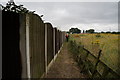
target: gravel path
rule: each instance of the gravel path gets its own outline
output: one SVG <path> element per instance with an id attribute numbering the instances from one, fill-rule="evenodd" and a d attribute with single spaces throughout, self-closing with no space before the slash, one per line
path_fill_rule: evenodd
<path id="1" fill-rule="evenodd" d="M 47 76 L 46 74 L 44 78 L 86 78 L 87 76 L 82 74 L 81 72 L 80 74 L 80 69 L 78 68 L 77 63 L 73 60 L 72 56 L 68 50 L 68 43 L 65 43 L 63 46 L 62 50 L 61 51 L 59 55 L 58 53 L 58 58 L 57 56 L 56 60 L 50 68 L 47 74 Z"/>

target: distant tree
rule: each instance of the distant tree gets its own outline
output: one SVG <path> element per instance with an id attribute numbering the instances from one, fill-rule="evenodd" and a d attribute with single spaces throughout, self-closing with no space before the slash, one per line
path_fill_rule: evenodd
<path id="1" fill-rule="evenodd" d="M 68 30 L 66 33 L 70 34 L 70 32 Z"/>
<path id="2" fill-rule="evenodd" d="M 112 34 L 116 34 L 118 33 L 114 31 L 112 32 L 110 33 Z"/>
<path id="3" fill-rule="evenodd" d="M 120 34 L 120 32 L 117 32 L 117 34 Z"/>
<path id="4" fill-rule="evenodd" d="M 88 29 L 90 30 L 86 30 L 86 33 L 94 33 L 96 31 L 93 29 Z"/>
<path id="5" fill-rule="evenodd" d="M 84 29 L 83 32 L 84 33 L 85 33 Z"/>
<path id="6" fill-rule="evenodd" d="M 81 33 L 81 30 L 77 28 L 72 28 L 68 30 L 70 31 L 68 32 L 73 33 Z"/>
<path id="7" fill-rule="evenodd" d="M 102 31 L 101 33 L 106 33 Z"/>
<path id="8" fill-rule="evenodd" d="M 109 31 L 105 32 L 108 33 L 112 33 Z"/>
<path id="9" fill-rule="evenodd" d="M 111 34 L 120 34 L 120 32 L 116 32 L 115 31 L 111 32 Z"/>

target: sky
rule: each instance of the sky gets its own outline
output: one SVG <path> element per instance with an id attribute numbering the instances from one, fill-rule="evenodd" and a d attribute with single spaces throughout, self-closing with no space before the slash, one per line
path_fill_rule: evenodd
<path id="1" fill-rule="evenodd" d="M 96 32 L 107 31 L 118 31 L 118 1 L 120 0 L 99 0 L 99 3 L 98 0 L 89 0 L 89 3 L 88 0 L 82 0 L 78 2 L 78 0 L 66 0 L 66 2 L 62 1 L 64 0 L 59 0 L 62 2 L 57 2 L 54 0 L 43 0 L 45 1 L 39 0 L 34 0 L 34 2 L 31 1 L 33 0 L 28 0 L 25 2 L 22 0 L 21 1 L 21 2 L 18 0 L 14 0 L 16 4 L 22 4 L 28 9 L 32 11 L 36 11 L 35 13 L 39 15 L 45 15 L 41 18 L 45 21 L 43 22 L 49 22 L 54 26 L 52 27 L 57 27 L 59 29 L 64 31 L 68 31 L 71 27 L 78 28 L 81 30 L 95 29 Z M 8 0 L 0 0 L 1 3 L 2 1 L 2 4 L 6 4 L 3 2 L 8 2 Z"/>

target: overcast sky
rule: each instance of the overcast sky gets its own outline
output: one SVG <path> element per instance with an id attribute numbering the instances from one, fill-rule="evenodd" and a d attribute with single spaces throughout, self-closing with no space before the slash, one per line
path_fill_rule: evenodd
<path id="1" fill-rule="evenodd" d="M 18 4 L 23 4 L 24 6 L 25 7 L 32 11 L 37 11 L 34 13 L 37 13 L 39 15 L 44 15 L 42 19 L 46 21 L 44 22 L 48 22 L 52 23 L 53 27 L 58 27 L 59 29 L 67 31 L 68 30 L 72 27 L 76 27 L 82 30 L 95 29 L 95 31 L 118 31 L 118 0 L 109 0 L 109 3 L 108 0 L 100 0 L 103 2 L 96 2 L 99 0 L 92 0 L 88 2 L 86 1 L 88 0 L 84 0 L 84 2 L 80 1 L 82 2 L 39 2 L 36 0 L 34 1 L 36 2 L 19 2 L 16 0 L 15 2 Z M 8 0 L 6 0 L 7 3 Z M 32 1 L 30 0 L 29 0 L 27 1 Z M 78 0 L 74 0 L 76 1 Z M 4 4 L 3 2 L 2 4 Z"/>

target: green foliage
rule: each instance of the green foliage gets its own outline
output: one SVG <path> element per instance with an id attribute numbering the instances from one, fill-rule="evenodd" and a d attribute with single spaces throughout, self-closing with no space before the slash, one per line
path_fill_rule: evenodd
<path id="1" fill-rule="evenodd" d="M 84 29 L 83 32 L 84 33 L 85 33 Z"/>
<path id="2" fill-rule="evenodd" d="M 6 7 L 2 6 L 2 10 L 5 11 L 7 11 L 19 13 L 34 13 L 36 11 L 32 11 L 26 10 L 28 9 L 22 6 L 24 5 L 17 5 L 13 2 L 9 2 L 5 4 L 7 5 L 5 6 Z"/>
<path id="3" fill-rule="evenodd" d="M 69 41 L 70 50 L 74 55 L 79 54 L 78 46 L 76 45 L 77 43 L 76 42 L 71 40 L 72 41 Z"/>
<path id="4" fill-rule="evenodd" d="M 76 41 L 72 41 L 72 39 L 69 43 L 69 47 L 70 51 L 73 55 L 74 59 L 77 63 L 78 65 L 82 70 L 81 72 L 87 74 L 88 73 L 88 69 L 91 69 L 92 67 L 90 62 L 85 61 L 85 59 L 87 55 L 85 50 L 84 50 L 82 45 L 80 44 L 82 43 L 77 44 Z"/>
<path id="5" fill-rule="evenodd" d="M 66 33 L 70 34 L 70 32 L 68 30 Z"/>
<path id="6" fill-rule="evenodd" d="M 93 29 L 88 29 L 90 30 L 86 30 L 86 33 L 94 33 L 95 30 Z"/>
<path id="7" fill-rule="evenodd" d="M 102 31 L 101 33 L 106 33 Z"/>
<path id="8" fill-rule="evenodd" d="M 109 31 L 105 32 L 108 33 L 112 33 Z"/>
<path id="9" fill-rule="evenodd" d="M 108 34 L 106 33 L 116 34 L 120 34 L 120 32 L 114 32 L 116 31 L 110 32 L 111 31 L 103 32 L 103 31 L 100 33 L 104 33 Z"/>
<path id="10" fill-rule="evenodd" d="M 111 32 L 111 34 L 120 34 L 120 32 Z"/>
<path id="11" fill-rule="evenodd" d="M 81 30 L 77 28 L 72 28 L 68 31 L 71 33 L 81 33 Z"/>
<path id="12" fill-rule="evenodd" d="M 83 34 L 80 34 L 82 35 L 78 35 L 81 36 L 87 36 Z"/>

